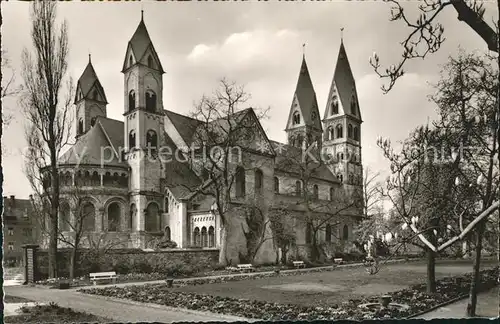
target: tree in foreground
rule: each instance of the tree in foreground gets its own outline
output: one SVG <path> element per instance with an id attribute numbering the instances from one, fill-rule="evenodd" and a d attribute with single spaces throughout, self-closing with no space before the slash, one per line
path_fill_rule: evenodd
<path id="1" fill-rule="evenodd" d="M 26 119 L 26 138 L 29 149 L 25 153 L 25 172 L 34 191 L 40 193 L 40 198 L 48 208 L 46 216 L 49 224 L 49 278 L 57 278 L 57 251 L 58 217 L 60 190 L 57 161 L 63 148 L 69 139 L 71 121 L 69 111 L 71 104 L 72 93 L 71 80 L 67 81 L 68 87 L 67 96 L 63 96 L 63 89 L 68 67 L 67 61 L 69 52 L 67 26 L 64 21 L 59 28 L 56 24 L 56 3 L 45 1 L 32 3 L 31 17 L 32 21 L 31 34 L 33 45 L 33 50 L 24 49 L 22 60 L 23 91 L 21 101 Z"/>

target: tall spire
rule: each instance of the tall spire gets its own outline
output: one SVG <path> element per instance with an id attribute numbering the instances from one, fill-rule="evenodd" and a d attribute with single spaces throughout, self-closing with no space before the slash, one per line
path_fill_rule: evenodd
<path id="1" fill-rule="evenodd" d="M 303 50 L 303 58 L 305 61 L 305 49 L 306 43 L 304 43 L 302 44 Z"/>
<path id="2" fill-rule="evenodd" d="M 104 90 L 98 78 L 93 66 L 91 62 L 91 55 L 89 52 L 89 61 L 85 69 L 80 77 L 77 82 L 77 90 L 81 91 L 82 98 L 89 98 L 91 94 L 91 90 L 95 89 L 98 90 L 102 97 L 102 101 L 107 103 L 107 101 Z"/>
<path id="3" fill-rule="evenodd" d="M 341 43 L 343 43 L 343 35 L 344 27 L 342 27 L 340 28 L 341 36 L 340 34 L 341 38 L 340 36 L 341 39 Z"/>

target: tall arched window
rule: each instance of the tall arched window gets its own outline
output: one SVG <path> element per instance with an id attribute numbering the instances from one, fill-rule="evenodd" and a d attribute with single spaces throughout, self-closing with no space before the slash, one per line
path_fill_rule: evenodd
<path id="1" fill-rule="evenodd" d="M 159 210 L 158 205 L 155 203 L 150 203 L 147 208 L 146 211 L 145 228 L 146 232 L 156 232 L 160 231 L 160 227 Z"/>
<path id="2" fill-rule="evenodd" d="M 295 192 L 296 196 L 300 196 L 302 195 L 302 191 L 301 182 L 298 180 L 297 179 L 295 186 Z"/>
<path id="3" fill-rule="evenodd" d="M 215 230 L 213 226 L 210 226 L 208 232 L 209 244 L 208 246 L 212 248 L 215 247 Z"/>
<path id="4" fill-rule="evenodd" d="M 206 227 L 202 227 L 201 234 L 202 247 L 208 247 L 208 234 L 207 229 Z"/>
<path id="5" fill-rule="evenodd" d="M 164 236 L 167 241 L 171 241 L 171 231 L 169 226 L 166 226 L 164 230 Z"/>
<path id="6" fill-rule="evenodd" d="M 63 203 L 62 203 L 59 209 L 59 227 L 61 231 L 70 231 L 71 226 L 70 225 L 70 206 L 65 202 Z"/>
<path id="7" fill-rule="evenodd" d="M 343 138 L 343 129 L 342 124 L 341 126 L 340 124 L 336 126 L 336 138 Z"/>
<path id="8" fill-rule="evenodd" d="M 169 198 L 168 196 L 164 198 L 164 209 L 165 213 L 169 213 Z"/>
<path id="9" fill-rule="evenodd" d="M 274 177 L 274 191 L 277 195 L 279 192 L 279 181 L 278 177 Z"/>
<path id="10" fill-rule="evenodd" d="M 353 128 L 351 124 L 349 124 L 348 127 L 348 138 L 352 138 L 353 136 Z"/>
<path id="11" fill-rule="evenodd" d="M 344 225 L 343 228 L 342 234 L 343 240 L 348 240 L 349 236 L 349 230 L 347 225 Z"/>
<path id="12" fill-rule="evenodd" d="M 332 140 L 336 137 L 334 135 L 334 131 L 333 127 L 329 127 L 328 130 L 328 140 Z"/>
<path id="13" fill-rule="evenodd" d="M 238 166 L 236 170 L 235 178 L 236 190 L 236 197 L 240 198 L 245 196 L 245 171 L 242 167 Z"/>
<path id="14" fill-rule="evenodd" d="M 359 128 L 358 127 L 354 127 L 354 129 L 353 136 L 354 140 L 359 141 L 360 136 L 359 132 Z"/>
<path id="15" fill-rule="evenodd" d="M 332 229 L 330 224 L 328 224 L 326 225 L 325 234 L 325 240 L 326 242 L 330 242 L 332 241 L 331 239 L 332 233 Z"/>
<path id="16" fill-rule="evenodd" d="M 293 125 L 297 125 L 300 124 L 300 114 L 299 112 L 295 112 L 293 115 Z"/>
<path id="17" fill-rule="evenodd" d="M 343 181 L 343 175 L 342 174 L 338 174 L 338 176 L 337 176 L 340 182 L 342 183 Z"/>
<path id="18" fill-rule="evenodd" d="M 330 201 L 333 201 L 334 199 L 334 188 L 332 187 L 330 187 L 329 192 L 329 197 Z"/>
<path id="19" fill-rule="evenodd" d="M 263 174 L 261 170 L 260 169 L 256 169 L 255 172 L 255 177 L 254 181 L 255 185 L 255 193 L 259 194 L 262 192 L 263 180 Z"/>
<path id="20" fill-rule="evenodd" d="M 153 130 L 148 130 L 146 136 L 146 147 L 156 149 L 157 147 L 157 133 Z"/>
<path id="21" fill-rule="evenodd" d="M 135 98 L 135 94 L 134 90 L 129 91 L 128 102 L 129 111 L 133 111 L 135 108 L 136 99 Z"/>
<path id="22" fill-rule="evenodd" d="M 202 245 L 201 244 L 200 230 L 197 226 L 194 231 L 193 237 L 193 241 L 194 245 L 198 247 Z"/>
<path id="23" fill-rule="evenodd" d="M 83 231 L 87 232 L 91 232 L 95 230 L 95 208 L 93 204 L 89 202 L 86 202 L 82 207 L 80 213 L 80 219 L 79 221 L 81 222 Z"/>
<path id="24" fill-rule="evenodd" d="M 133 203 L 130 207 L 129 228 L 132 232 L 134 230 L 134 226 L 136 222 L 136 215 L 137 211 L 135 203 L 134 205 Z"/>
<path id="25" fill-rule="evenodd" d="M 119 203 L 115 202 L 112 202 L 108 207 L 108 225 L 107 227 L 109 232 L 116 232 L 120 231 L 120 227 L 121 209 Z"/>
<path id="26" fill-rule="evenodd" d="M 298 135 L 296 139 L 296 147 L 297 147 L 301 148 L 302 146 L 303 141 L 303 137 L 300 135 Z"/>
<path id="27" fill-rule="evenodd" d="M 78 124 L 78 133 L 79 135 L 83 134 L 84 131 L 84 127 L 83 120 L 84 119 L 80 118 Z"/>
<path id="28" fill-rule="evenodd" d="M 133 64 L 133 59 L 131 55 L 129 58 L 129 66 L 130 68 Z"/>
<path id="29" fill-rule="evenodd" d="M 334 114 L 338 114 L 338 99 L 336 95 L 335 94 L 332 98 L 332 104 L 331 102 L 332 110 L 331 108 L 332 115 Z"/>
<path id="30" fill-rule="evenodd" d="M 136 135 L 135 130 L 131 130 L 129 133 L 129 150 L 130 150 L 136 147 Z"/>
<path id="31" fill-rule="evenodd" d="M 97 95 L 98 95 L 96 90 L 94 90 L 92 95 L 92 99 L 95 100 L 97 100 Z"/>
<path id="32" fill-rule="evenodd" d="M 313 188 L 313 199 L 318 199 L 319 197 L 319 192 L 318 185 L 314 185 Z"/>
<path id="33" fill-rule="evenodd" d="M 96 122 L 96 117 L 92 117 L 91 120 L 90 125 L 91 123 L 92 128 L 95 124 Z"/>
<path id="34" fill-rule="evenodd" d="M 147 63 L 149 68 L 153 68 L 153 60 L 150 54 L 147 59 Z"/>
<path id="35" fill-rule="evenodd" d="M 151 90 L 147 90 L 146 95 L 146 110 L 152 112 L 156 111 L 156 94 Z"/>

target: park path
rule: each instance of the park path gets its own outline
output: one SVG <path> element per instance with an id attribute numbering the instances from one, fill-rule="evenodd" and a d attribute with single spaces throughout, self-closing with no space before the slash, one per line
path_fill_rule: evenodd
<path id="1" fill-rule="evenodd" d="M 180 322 L 233 321 L 251 321 L 248 319 L 239 317 L 206 312 L 188 310 L 179 308 L 174 308 L 161 305 L 141 303 L 119 299 L 80 293 L 73 290 L 63 290 L 51 289 L 43 287 L 15 286 L 4 287 L 5 294 L 18 297 L 21 297 L 42 303 L 48 303 L 53 302 L 62 307 L 69 307 L 76 311 L 84 312 L 105 318 L 112 321 L 121 322 L 159 322 L 163 323 Z"/>

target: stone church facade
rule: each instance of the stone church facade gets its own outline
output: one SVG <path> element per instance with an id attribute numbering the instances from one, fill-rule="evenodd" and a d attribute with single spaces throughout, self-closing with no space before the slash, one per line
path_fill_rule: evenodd
<path id="1" fill-rule="evenodd" d="M 97 241 L 116 242 L 115 246 L 122 248 L 154 248 L 154 243 L 161 239 L 174 242 L 177 248 L 220 248 L 222 223 L 211 197 L 191 190 L 209 182 L 203 173 L 194 166 L 175 157 L 167 162 L 159 158 L 158 149 L 167 147 L 181 156 L 192 143 L 203 122 L 165 109 L 162 101 L 164 69 L 147 31 L 145 23 L 142 18 L 127 46 L 122 71 L 124 78 L 124 106 L 123 121 L 107 118 L 107 97 L 90 60 L 78 82 L 75 100 L 77 139 L 76 144 L 62 156 L 59 163 L 62 195 L 59 226 L 63 235 L 70 237 L 79 229 L 75 227 L 78 212 L 81 218 L 83 242 Z M 361 192 L 362 174 L 360 133 L 362 124 L 355 83 L 345 48 L 342 42 L 323 118 L 320 117 L 318 103 L 305 58 L 303 58 L 297 83 L 285 129 L 288 143 L 284 144 L 269 140 L 263 131 L 252 107 L 235 113 L 234 120 L 255 120 L 261 143 L 256 147 L 246 149 L 240 166 L 236 165 L 235 187 L 231 190 L 235 204 L 245 204 L 245 200 L 240 198 L 258 191 L 264 198 L 265 214 L 280 203 L 298 216 L 290 224 L 296 236 L 296 253 L 301 255 L 302 247 L 310 243 L 310 230 L 299 218 L 304 212 L 303 192 L 311 192 L 314 202 L 332 201 L 340 194 Z M 328 221 L 318 235 L 320 242 L 342 241 L 343 249 L 347 249 L 353 238 L 353 229 L 361 216 L 360 208 L 350 208 L 336 216 L 336 224 L 331 226 Z M 308 188 L 302 188 L 303 182 L 299 170 L 284 163 L 292 152 L 305 150 L 311 145 L 321 148 L 330 163 L 320 163 L 307 182 Z M 227 225 L 227 254 L 236 261 L 240 252 L 246 249 L 244 217 L 234 214 Z M 276 258 L 276 248 L 271 239 L 263 244 L 256 258 L 256 262 L 273 262 Z M 329 212 L 319 209 L 315 213 Z"/>

